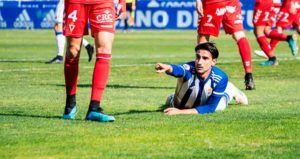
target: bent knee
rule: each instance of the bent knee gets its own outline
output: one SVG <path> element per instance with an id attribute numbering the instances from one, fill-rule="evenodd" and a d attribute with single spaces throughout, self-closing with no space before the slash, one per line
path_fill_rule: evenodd
<path id="1" fill-rule="evenodd" d="M 232 36 L 235 41 L 239 41 L 241 39 L 246 37 L 245 33 L 243 32 L 245 31 L 240 31 L 233 33 Z"/>
<path id="2" fill-rule="evenodd" d="M 96 48 L 96 53 L 100 53 L 111 54 L 112 50 L 112 48 L 103 46 Z"/>
<path id="3" fill-rule="evenodd" d="M 79 56 L 80 46 L 75 45 L 71 45 L 67 48 L 67 52 L 66 53 L 69 58 L 77 58 Z"/>

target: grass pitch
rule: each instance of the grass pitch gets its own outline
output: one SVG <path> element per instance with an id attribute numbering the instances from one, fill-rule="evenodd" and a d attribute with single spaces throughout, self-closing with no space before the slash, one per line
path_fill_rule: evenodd
<path id="1" fill-rule="evenodd" d="M 299 58 L 292 57 L 287 43 L 281 42 L 275 50 L 279 61 L 279 66 L 273 67 L 260 67 L 259 63 L 264 60 L 253 54 L 253 66 L 254 78 L 257 89 L 253 91 L 245 91 L 251 105 L 244 107 L 232 104 L 224 111 L 206 115 L 188 115 L 166 116 L 161 112 L 160 108 L 164 103 L 167 96 L 175 90 L 176 79 L 165 75 L 155 74 L 154 67 L 155 62 L 178 63 L 194 60 L 195 31 L 136 31 L 132 33 L 125 33 L 118 32 L 114 44 L 110 77 L 102 105 L 107 113 L 115 116 L 117 120 L 113 123 L 86 122 L 84 118 L 88 107 L 91 88 L 92 73 L 95 59 L 90 63 L 87 62 L 87 56 L 84 47 L 81 53 L 79 81 L 77 96 L 77 101 L 79 110 L 76 121 L 61 120 L 65 102 L 65 95 L 63 71 L 63 64 L 49 65 L 43 63 L 56 55 L 55 38 L 51 30 L 22 31 L 18 30 L 0 30 L 0 158 L 131 158 L 265 158 L 299 158 L 300 140 L 300 63 Z M 244 74 L 237 46 L 231 38 L 222 33 L 218 39 L 212 39 L 218 46 L 220 53 L 218 66 L 227 72 L 231 81 L 241 89 L 244 89 L 243 78 Z M 253 33 L 247 32 L 253 50 L 259 49 Z M 87 37 L 91 43 L 91 38 Z"/>

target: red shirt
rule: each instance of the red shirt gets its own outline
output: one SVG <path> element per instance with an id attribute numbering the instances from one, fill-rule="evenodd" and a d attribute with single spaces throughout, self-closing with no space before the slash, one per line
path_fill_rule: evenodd
<path id="1" fill-rule="evenodd" d="M 232 1 L 230 0 L 202 0 L 203 5 L 204 3 L 207 4 L 211 4 L 216 3 L 225 2 Z"/>
<path id="2" fill-rule="evenodd" d="M 284 0 L 283 5 L 283 6 L 287 8 L 291 7 L 291 2 L 295 3 L 296 7 L 296 8 L 299 12 L 300 8 L 300 0 Z"/>
<path id="3" fill-rule="evenodd" d="M 73 3 L 88 4 L 94 4 L 109 3 L 114 3 L 114 0 L 65 0 L 66 3 Z M 119 4 L 123 4 L 124 3 L 125 5 L 125 0 L 119 0 Z"/>
<path id="4" fill-rule="evenodd" d="M 85 4 L 105 4 L 105 6 L 114 6 L 114 0 L 65 0 L 66 5 L 67 4 L 70 3 Z M 118 4 L 121 4 L 122 5 L 121 12 L 126 12 L 126 3 L 125 1 L 127 0 L 119 0 Z"/>
<path id="5" fill-rule="evenodd" d="M 299 5 L 300 1 L 300 0 L 284 0 L 283 3 L 284 6 L 288 5 L 290 7 L 291 2 L 298 3 Z"/>

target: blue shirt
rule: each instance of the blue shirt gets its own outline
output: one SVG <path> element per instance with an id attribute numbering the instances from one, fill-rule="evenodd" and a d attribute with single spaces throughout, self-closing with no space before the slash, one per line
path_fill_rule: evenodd
<path id="1" fill-rule="evenodd" d="M 220 69 L 214 66 L 213 66 L 210 74 L 207 79 L 204 80 L 200 78 L 196 71 L 195 65 L 194 61 L 183 64 L 177 65 L 172 64 L 171 66 L 173 70 L 170 75 L 178 78 L 177 86 L 174 97 L 174 106 L 180 109 L 189 108 L 195 108 L 199 114 L 203 114 L 210 113 L 214 112 L 219 102 L 222 97 L 227 86 L 228 80 L 228 76 Z"/>

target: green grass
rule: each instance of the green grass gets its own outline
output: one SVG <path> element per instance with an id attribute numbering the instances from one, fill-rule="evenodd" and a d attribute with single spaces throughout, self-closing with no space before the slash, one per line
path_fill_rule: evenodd
<path id="1" fill-rule="evenodd" d="M 164 103 L 167 96 L 175 90 L 176 79 L 165 75 L 155 74 L 154 67 L 155 62 L 179 63 L 194 59 L 193 51 L 196 39 L 195 31 L 139 31 L 125 34 L 118 32 L 114 44 L 109 81 L 102 103 L 106 113 L 116 116 L 115 123 L 106 123 L 88 122 L 84 120 L 90 97 L 92 73 L 94 62 L 88 63 L 85 49 L 81 53 L 79 81 L 77 95 L 79 112 L 75 121 L 60 120 L 64 109 L 65 95 L 63 69 L 63 65 L 47 65 L 43 63 L 55 55 L 55 38 L 51 30 L 22 31 L 18 30 L 0 30 L 0 158 L 130 158 L 256 158 L 299 158 L 300 140 L 300 67 L 299 58 L 292 57 L 287 44 L 282 41 L 275 50 L 279 61 L 279 67 L 260 67 L 259 63 L 264 60 L 253 55 L 253 71 L 257 89 L 253 91 L 246 91 L 250 105 L 245 107 L 232 104 L 224 111 L 206 115 L 190 115 L 166 116 L 159 110 Z M 237 46 L 230 36 L 226 36 L 223 32 L 218 39 L 212 38 L 219 48 L 220 54 L 218 66 L 227 72 L 231 81 L 240 88 L 244 89 L 243 78 L 244 74 Z M 259 49 L 252 32 L 246 32 L 253 49 Z"/>

